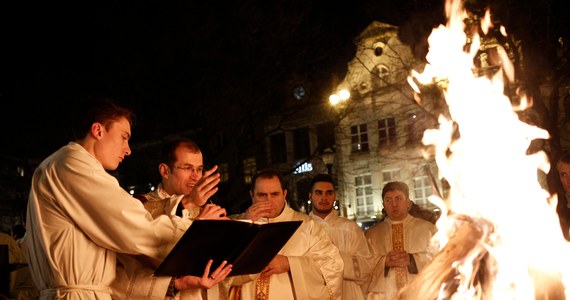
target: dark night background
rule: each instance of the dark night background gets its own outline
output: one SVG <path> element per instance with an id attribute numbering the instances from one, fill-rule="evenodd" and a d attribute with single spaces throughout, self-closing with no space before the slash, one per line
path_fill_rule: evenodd
<path id="1" fill-rule="evenodd" d="M 412 46 L 418 55 L 425 54 L 425 38 L 436 24 L 443 22 L 443 1 L 388 1 L 357 0 L 353 1 L 286 0 L 268 1 L 147 1 L 46 1 L 40 2 L 4 1 L 1 7 L 3 54 L 1 64 L 0 101 L 2 105 L 2 143 L 0 155 L 43 158 L 67 142 L 69 107 L 72 102 L 90 95 L 113 96 L 136 110 L 139 124 L 133 131 L 133 144 L 155 139 L 172 132 L 203 126 L 204 119 L 213 115 L 203 113 L 237 106 L 244 109 L 233 113 L 241 114 L 260 103 L 280 102 L 289 97 L 293 84 L 303 84 L 314 99 L 325 98 L 345 74 L 347 63 L 355 54 L 354 38 L 373 20 L 399 25 L 401 29 L 401 39 Z M 528 35 L 535 34 L 539 40 L 552 38 L 555 33 L 546 32 L 544 24 L 550 24 L 548 30 L 567 28 L 567 12 L 561 9 L 562 1 L 513 1 L 492 4 L 513 32 L 526 30 Z"/>
<path id="2" fill-rule="evenodd" d="M 206 2 L 184 1 L 74 1 L 2 4 L 3 38 L 2 78 L 0 99 L 3 105 L 2 127 L 4 131 L 1 154 L 42 158 L 68 141 L 67 121 L 70 103 L 90 95 L 113 96 L 137 111 L 138 124 L 134 130 L 133 143 L 156 138 L 174 131 L 201 126 L 202 110 L 222 109 L 232 103 L 280 101 L 289 96 L 292 83 L 305 84 L 313 97 L 326 94 L 344 75 L 347 63 L 355 54 L 354 38 L 374 19 L 390 22 L 400 22 L 409 15 L 402 11 L 382 16 L 383 9 L 365 6 L 365 1 L 251 1 L 212 1 Z"/>

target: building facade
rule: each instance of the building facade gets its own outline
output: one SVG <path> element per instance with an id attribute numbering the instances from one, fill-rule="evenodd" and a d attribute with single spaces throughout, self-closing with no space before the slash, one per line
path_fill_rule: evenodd
<path id="1" fill-rule="evenodd" d="M 416 66 L 409 48 L 401 43 L 397 36 L 397 27 L 374 21 L 356 40 L 357 50 L 355 57 L 349 64 L 346 76 L 332 92 L 335 99 L 308 106 L 287 118 L 275 117 L 268 119 L 265 128 L 266 132 L 274 132 L 266 138 L 268 164 L 283 171 L 288 175 L 290 202 L 294 208 L 305 211 L 309 208 L 308 197 L 310 179 L 317 173 L 331 172 L 338 182 L 337 207 L 342 215 L 360 222 L 374 221 L 382 216 L 381 190 L 386 182 L 396 180 L 404 181 L 409 185 L 412 199 L 419 205 L 433 210 L 437 209 L 427 198 L 434 194 L 441 193 L 442 185 L 437 178 L 437 167 L 420 141 L 424 130 L 436 124 L 433 114 L 439 108 L 432 103 L 418 103 L 407 81 L 408 72 Z"/>

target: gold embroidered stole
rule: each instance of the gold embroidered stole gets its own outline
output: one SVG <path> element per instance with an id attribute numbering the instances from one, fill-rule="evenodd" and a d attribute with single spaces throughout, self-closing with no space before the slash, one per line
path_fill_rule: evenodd
<path id="1" fill-rule="evenodd" d="M 403 222 L 398 224 L 392 224 L 392 236 L 393 250 L 404 250 L 404 243 Z M 394 267 L 395 272 L 396 276 L 396 285 L 399 290 L 407 284 L 407 267 Z"/>
<path id="2" fill-rule="evenodd" d="M 238 286 L 231 286 L 229 291 L 229 295 L 228 299 L 231 300 L 240 300 L 241 298 L 241 292 L 242 286 L 240 285 Z"/>
<path id="3" fill-rule="evenodd" d="M 269 289 L 270 277 L 265 277 L 263 278 L 260 276 L 256 279 L 255 284 L 255 300 L 268 300 L 269 298 Z"/>

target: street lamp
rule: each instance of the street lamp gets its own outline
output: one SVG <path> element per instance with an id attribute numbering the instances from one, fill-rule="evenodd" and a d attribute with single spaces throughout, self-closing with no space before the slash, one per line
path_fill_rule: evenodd
<path id="1" fill-rule="evenodd" d="M 323 150 L 322 159 L 326 166 L 327 170 L 327 174 L 332 174 L 332 168 L 334 161 L 334 154 L 333 150 L 329 147 Z"/>
<path id="2" fill-rule="evenodd" d="M 341 89 L 338 93 L 330 95 L 329 97 L 329 101 L 332 106 L 335 106 L 340 103 L 345 101 L 350 98 L 350 93 L 349 91 L 345 89 Z"/>

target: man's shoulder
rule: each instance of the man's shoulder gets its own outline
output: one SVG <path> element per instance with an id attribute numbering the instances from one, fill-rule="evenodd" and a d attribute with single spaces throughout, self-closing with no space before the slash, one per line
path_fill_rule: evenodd
<path id="1" fill-rule="evenodd" d="M 311 222 L 318 223 L 314 218 L 304 213 L 299 212 L 291 209 L 292 211 L 292 220 L 307 222 Z"/>
<path id="2" fill-rule="evenodd" d="M 156 190 L 149 192 L 140 194 L 136 194 L 132 196 L 139 200 L 143 203 L 143 204 L 150 201 L 150 202 L 161 201 L 166 200 L 159 196 Z"/>
<path id="3" fill-rule="evenodd" d="M 360 227 L 356 221 L 352 220 L 342 216 L 338 216 L 337 218 L 333 219 L 333 222 L 338 224 L 342 226 L 351 227 L 356 227 L 360 228 Z"/>
<path id="4" fill-rule="evenodd" d="M 411 216 L 410 215 L 411 219 L 410 225 L 418 229 L 424 229 L 428 231 L 433 232 L 437 230 L 437 228 L 434 223 L 431 222 L 417 217 Z"/>
<path id="5" fill-rule="evenodd" d="M 147 202 L 148 200 L 146 196 L 146 194 L 134 194 L 133 197 L 137 199 L 142 203 L 143 203 L 143 204 Z"/>
<path id="6" fill-rule="evenodd" d="M 430 222 L 434 225 L 436 223 L 439 217 L 439 214 L 433 211 L 420 206 L 414 202 L 413 201 L 410 207 L 409 214 L 417 218 L 419 218 Z"/>
<path id="7" fill-rule="evenodd" d="M 372 233 L 384 231 L 386 230 L 388 226 L 388 222 L 384 219 L 383 219 L 374 224 L 364 231 L 368 234 Z"/>

